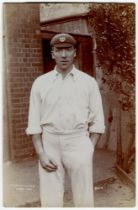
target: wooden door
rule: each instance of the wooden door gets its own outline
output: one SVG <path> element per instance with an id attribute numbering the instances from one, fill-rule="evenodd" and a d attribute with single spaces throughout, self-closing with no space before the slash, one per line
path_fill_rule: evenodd
<path id="1" fill-rule="evenodd" d="M 76 66 L 81 70 L 84 72 L 85 72 L 90 75 L 93 76 L 95 75 L 93 64 L 93 55 L 92 50 L 93 52 L 92 38 L 90 36 L 86 36 L 76 35 L 74 36 L 78 43 L 77 49 L 77 53 Z"/>

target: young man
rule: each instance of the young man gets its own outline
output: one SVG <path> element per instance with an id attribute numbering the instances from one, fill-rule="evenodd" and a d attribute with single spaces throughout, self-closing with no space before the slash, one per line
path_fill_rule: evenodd
<path id="1" fill-rule="evenodd" d="M 27 134 L 32 135 L 34 146 L 39 159 L 40 194 L 41 202 L 42 207 L 63 207 L 64 184 L 65 168 L 70 176 L 74 203 L 75 207 L 91 207 L 94 205 L 93 196 L 93 186 L 92 161 L 95 144 L 99 138 L 100 134 L 104 132 L 104 118 L 101 98 L 97 83 L 94 78 L 77 69 L 73 64 L 74 59 L 76 55 L 76 41 L 70 34 L 57 34 L 51 39 L 52 54 L 52 58 L 55 59 L 56 65 L 54 70 L 39 77 L 35 80 L 32 87 L 30 99 L 29 118 L 27 132 Z"/>

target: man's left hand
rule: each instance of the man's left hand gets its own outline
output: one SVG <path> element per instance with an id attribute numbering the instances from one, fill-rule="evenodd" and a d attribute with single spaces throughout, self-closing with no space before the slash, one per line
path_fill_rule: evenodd
<path id="1" fill-rule="evenodd" d="M 95 149 L 96 144 L 97 146 L 98 141 L 100 138 L 101 134 L 99 133 L 91 133 L 90 136 L 90 138 L 94 146 Z"/>

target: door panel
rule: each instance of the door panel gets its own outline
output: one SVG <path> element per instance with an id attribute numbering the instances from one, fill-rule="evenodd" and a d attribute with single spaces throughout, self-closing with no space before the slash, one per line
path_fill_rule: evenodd
<path id="1" fill-rule="evenodd" d="M 87 37 L 88 38 L 82 38 L 82 41 L 79 42 L 78 57 L 80 65 L 79 67 L 80 69 L 81 70 L 89 74 L 90 75 L 94 75 L 93 68 L 93 62 L 92 47 L 92 41 L 91 39 Z"/>

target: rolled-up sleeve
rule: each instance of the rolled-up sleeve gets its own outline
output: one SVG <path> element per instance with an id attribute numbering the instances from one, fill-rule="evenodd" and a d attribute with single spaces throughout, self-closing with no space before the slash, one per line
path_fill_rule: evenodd
<path id="1" fill-rule="evenodd" d="M 40 121 L 40 117 L 41 101 L 40 94 L 39 94 L 37 81 L 35 81 L 32 86 L 31 92 L 30 95 L 29 112 L 28 117 L 28 126 L 26 130 L 26 134 L 29 135 L 42 133 L 42 130 Z"/>
<path id="2" fill-rule="evenodd" d="M 91 82 L 90 89 L 89 108 L 89 132 L 92 133 L 104 133 L 105 130 L 104 117 L 103 109 L 102 100 L 98 85 L 95 79 L 94 78 Z"/>

